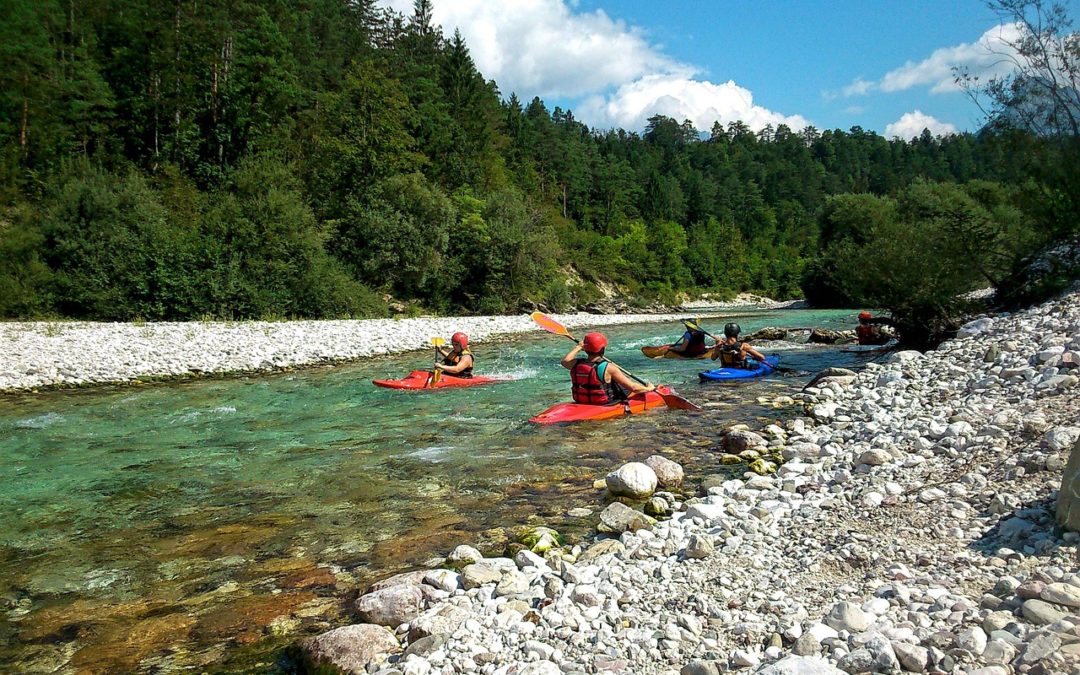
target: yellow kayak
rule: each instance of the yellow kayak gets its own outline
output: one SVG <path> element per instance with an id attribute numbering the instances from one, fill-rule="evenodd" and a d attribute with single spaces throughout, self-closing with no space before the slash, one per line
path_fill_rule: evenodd
<path id="1" fill-rule="evenodd" d="M 697 356 L 685 356 L 677 352 L 670 351 L 671 345 L 663 345 L 661 346 L 645 346 L 641 348 L 642 353 L 649 358 L 689 359 L 689 360 L 709 358 L 712 354 L 712 348 Z"/>

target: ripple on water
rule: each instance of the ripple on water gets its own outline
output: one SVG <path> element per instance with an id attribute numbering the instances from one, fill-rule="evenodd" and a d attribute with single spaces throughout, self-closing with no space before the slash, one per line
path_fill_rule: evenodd
<path id="1" fill-rule="evenodd" d="M 408 456 L 432 463 L 440 463 L 447 459 L 446 455 L 453 450 L 455 446 L 431 446 L 418 449 L 414 451 L 407 453 Z"/>
<path id="2" fill-rule="evenodd" d="M 13 425 L 17 428 L 26 429 L 44 429 L 64 421 L 65 419 L 63 415 L 54 412 L 50 412 L 44 414 L 16 421 Z"/>

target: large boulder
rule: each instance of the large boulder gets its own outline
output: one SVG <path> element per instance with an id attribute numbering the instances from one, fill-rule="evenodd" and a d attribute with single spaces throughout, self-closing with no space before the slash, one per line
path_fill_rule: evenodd
<path id="1" fill-rule="evenodd" d="M 748 334 L 743 338 L 746 342 L 777 341 L 787 339 L 789 331 L 787 328 L 777 327 L 766 327 Z"/>
<path id="2" fill-rule="evenodd" d="M 401 648 L 393 633 L 385 627 L 371 624 L 357 624 L 338 628 L 305 640 L 301 646 L 304 658 L 310 662 L 312 672 L 330 666 L 350 675 L 358 675 L 367 673 L 368 665 L 383 656 L 399 652 Z"/>
<path id="3" fill-rule="evenodd" d="M 402 584 L 374 591 L 358 598 L 354 607 L 358 618 L 364 622 L 383 626 L 394 627 L 412 620 L 419 614 L 424 595 L 419 587 L 411 584 Z"/>
<path id="4" fill-rule="evenodd" d="M 1080 441 L 1071 450 L 1071 455 L 1063 474 L 1057 505 L 1057 520 L 1064 528 L 1075 531 L 1080 531 Z"/>
<path id="5" fill-rule="evenodd" d="M 597 526 L 597 530 L 602 533 L 613 534 L 620 534 L 626 531 L 636 531 L 640 529 L 648 529 L 657 522 L 653 519 L 619 502 L 613 502 L 600 515 L 600 522 Z"/>
<path id="6" fill-rule="evenodd" d="M 623 496 L 635 499 L 644 499 L 650 496 L 656 489 L 658 482 L 657 474 L 646 464 L 639 462 L 631 462 L 624 465 L 617 470 L 608 474 L 605 480 L 608 491 L 614 496 Z"/>
<path id="7" fill-rule="evenodd" d="M 846 331 L 838 331 L 821 328 L 814 328 L 809 335 L 808 342 L 815 344 L 833 344 L 851 342 L 855 340 L 855 334 L 854 330 Z"/>
<path id="8" fill-rule="evenodd" d="M 671 460 L 659 455 L 654 455 L 645 460 L 645 464 L 653 470 L 657 478 L 659 485 L 666 488 L 672 488 L 681 486 L 684 478 L 684 471 L 681 465 Z"/>

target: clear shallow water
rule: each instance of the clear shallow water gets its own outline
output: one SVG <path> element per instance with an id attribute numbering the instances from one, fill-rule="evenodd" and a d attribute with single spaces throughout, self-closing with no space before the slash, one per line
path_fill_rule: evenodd
<path id="1" fill-rule="evenodd" d="M 217 662 L 241 645 L 274 633 L 291 634 L 325 627 L 339 619 L 347 593 L 384 574 L 450 551 L 454 544 L 485 541 L 497 546 L 506 536 L 499 528 L 529 522 L 549 524 L 572 533 L 586 531 L 593 519 L 575 521 L 563 515 L 571 507 L 601 505 L 591 483 L 620 462 L 662 452 L 687 465 L 692 477 L 720 471 L 711 448 L 719 428 L 733 422 L 788 415 L 756 400 L 796 391 L 807 378 L 778 376 L 735 384 L 698 384 L 697 374 L 713 362 L 644 359 L 640 346 L 670 342 L 682 331 L 677 324 L 643 324 L 607 328 L 610 356 L 641 377 L 665 384 L 707 407 L 701 414 L 663 411 L 602 423 L 536 428 L 525 422 L 530 416 L 569 397 L 568 376 L 557 362 L 571 342 L 554 336 L 532 335 L 478 347 L 478 371 L 517 379 L 489 387 L 416 393 L 375 388 L 372 378 L 399 377 L 430 362 L 422 353 L 266 376 L 103 390 L 63 392 L 0 399 L 0 572 L 2 608 L 0 666 L 47 673 L 52 666 L 91 672 L 167 669 Z M 767 325 L 852 327 L 853 313 L 797 310 L 738 315 L 745 332 Z M 783 355 L 782 365 L 812 372 L 828 365 L 857 365 L 868 358 L 832 349 L 775 343 L 766 347 Z M 725 319 L 703 322 L 719 331 Z"/>

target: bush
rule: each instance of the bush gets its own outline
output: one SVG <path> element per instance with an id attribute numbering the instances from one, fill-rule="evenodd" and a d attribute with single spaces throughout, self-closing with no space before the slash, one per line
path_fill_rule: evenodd
<path id="1" fill-rule="evenodd" d="M 865 195 L 831 199 L 823 212 L 822 232 L 832 236 L 832 243 L 804 270 L 803 289 L 807 299 L 816 304 L 870 306 L 886 309 L 897 323 L 903 341 L 922 349 L 937 343 L 958 325 L 964 310 L 960 295 L 1001 277 L 1011 266 L 1011 257 L 1022 255 L 1027 242 L 1032 241 L 1030 223 L 1014 208 L 1010 207 L 1004 189 L 983 183 L 967 187 L 918 182 L 897 196 L 896 201 Z"/>
<path id="2" fill-rule="evenodd" d="M 13 213 L 18 223 L 10 223 L 0 220 L 0 268 L 0 317 L 15 318 L 38 316 L 48 311 L 50 304 L 49 286 L 51 281 L 51 272 L 41 259 L 44 237 L 26 222 L 31 214 L 28 210 L 24 213 Z"/>
<path id="3" fill-rule="evenodd" d="M 197 242 L 197 229 L 172 222 L 156 191 L 138 174 L 116 175 L 86 163 L 79 163 L 57 178 L 42 207 L 42 229 L 45 239 L 45 261 L 53 272 L 56 309 L 66 316 L 94 319 L 125 320 L 138 316 L 148 319 L 157 319 L 191 315 L 198 308 L 195 301 L 200 283 L 194 262 Z"/>

